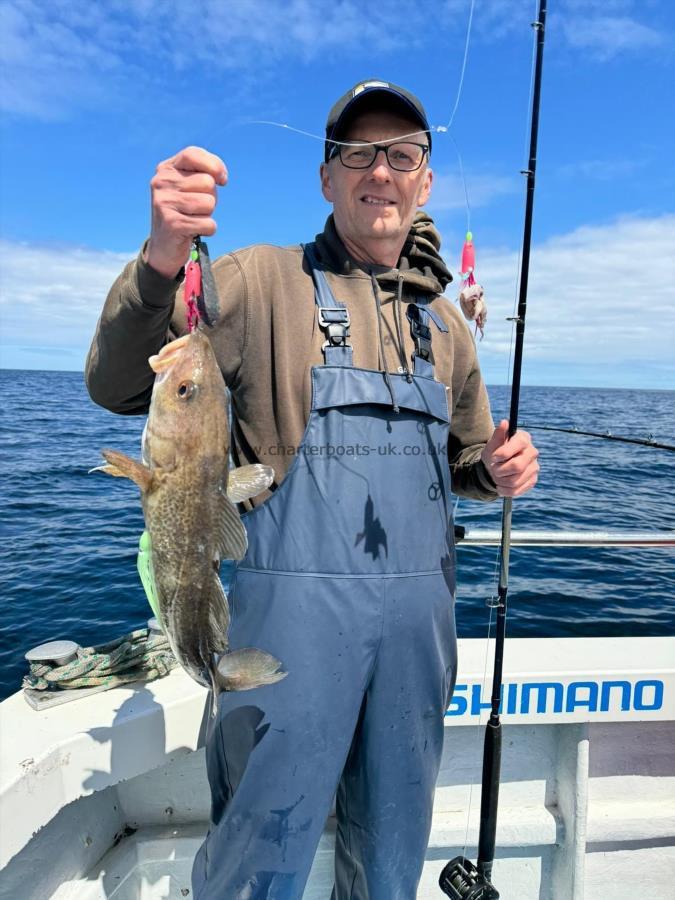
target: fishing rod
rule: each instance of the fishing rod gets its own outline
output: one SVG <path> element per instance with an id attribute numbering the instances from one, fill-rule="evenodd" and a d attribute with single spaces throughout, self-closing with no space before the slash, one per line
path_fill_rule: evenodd
<path id="1" fill-rule="evenodd" d="M 658 442 L 652 437 L 644 438 L 633 438 L 625 436 L 613 435 L 610 431 L 602 433 L 582 430 L 575 428 L 565 428 L 541 425 L 524 425 L 523 427 L 528 430 L 542 430 L 587 436 L 650 447 L 654 449 L 658 449 L 675 452 L 675 445 Z"/>
<path id="2" fill-rule="evenodd" d="M 502 729 L 499 713 L 501 695 L 507 604 L 509 558 L 511 541 L 512 499 L 507 497 L 503 500 L 502 529 L 500 551 L 500 571 L 497 600 L 497 615 L 494 665 L 490 715 L 485 734 L 482 777 L 480 824 L 477 865 L 463 856 L 456 857 L 445 866 L 439 878 L 439 886 L 452 900 L 497 900 L 499 894 L 491 881 L 494 858 L 501 761 Z M 526 199 L 518 309 L 515 321 L 516 331 L 508 434 L 511 438 L 517 430 L 529 269 L 537 148 L 543 55 L 545 32 L 546 0 L 539 0 L 537 21 L 531 24 L 536 32 L 536 55 L 531 116 L 530 145 L 528 167 L 523 173 L 527 179 Z"/>

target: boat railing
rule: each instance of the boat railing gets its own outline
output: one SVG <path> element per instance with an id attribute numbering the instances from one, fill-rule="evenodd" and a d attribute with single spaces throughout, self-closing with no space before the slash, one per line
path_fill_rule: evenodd
<path id="1" fill-rule="evenodd" d="M 511 535 L 511 546 L 566 547 L 634 547 L 640 548 L 675 547 L 675 531 L 652 532 L 638 531 L 609 531 L 605 530 L 589 531 L 567 530 L 512 530 Z M 460 525 L 454 525 L 455 541 L 458 547 L 469 546 L 499 546 L 501 541 L 501 529 L 490 529 L 466 528 Z"/>

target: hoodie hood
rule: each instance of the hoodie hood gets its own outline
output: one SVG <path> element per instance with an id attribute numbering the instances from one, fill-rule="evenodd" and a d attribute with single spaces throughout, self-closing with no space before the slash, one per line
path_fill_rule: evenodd
<path id="1" fill-rule="evenodd" d="M 366 272 L 374 277 L 384 292 L 396 292 L 400 282 L 417 292 L 441 294 L 452 280 L 452 276 L 439 252 L 441 243 L 440 236 L 429 214 L 420 211 L 416 215 L 401 252 L 398 266 L 394 268 L 382 266 L 361 264 L 350 257 L 338 234 L 332 213 L 328 218 L 323 232 L 316 236 L 316 246 L 321 261 L 325 263 L 328 269 L 342 275 Z"/>

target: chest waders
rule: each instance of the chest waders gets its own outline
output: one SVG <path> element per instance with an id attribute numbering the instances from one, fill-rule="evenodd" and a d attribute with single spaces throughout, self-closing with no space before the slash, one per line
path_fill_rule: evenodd
<path id="1" fill-rule="evenodd" d="M 300 900 L 335 794 L 337 815 L 334 900 L 414 900 L 430 833 L 433 796 L 443 745 L 443 719 L 457 673 L 454 610 L 455 573 L 447 451 L 449 420 L 446 386 L 434 380 L 429 313 L 421 303 L 407 307 L 416 349 L 412 378 L 353 367 L 346 308 L 335 300 L 309 246 L 304 251 L 312 267 L 319 323 L 326 333 L 325 364 L 312 367 L 312 406 L 305 433 L 285 479 L 269 500 L 242 517 L 249 536 L 248 553 L 237 567 L 231 594 L 231 649 L 255 644 L 280 659 L 288 675 L 282 682 L 245 692 L 221 695 L 218 717 L 207 742 L 207 769 L 213 798 L 209 833 L 194 862 L 193 885 L 196 900 Z M 435 327 L 446 328 L 435 315 Z M 393 411 L 392 392 L 400 412 Z"/>

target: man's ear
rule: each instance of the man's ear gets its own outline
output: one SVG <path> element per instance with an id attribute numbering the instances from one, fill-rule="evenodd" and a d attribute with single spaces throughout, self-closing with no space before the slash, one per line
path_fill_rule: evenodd
<path id="1" fill-rule="evenodd" d="M 433 172 L 431 168 L 427 168 L 420 190 L 418 197 L 417 206 L 421 207 L 427 202 L 431 193 L 431 188 L 433 180 Z"/>
<path id="2" fill-rule="evenodd" d="M 320 166 L 320 176 L 322 193 L 325 199 L 330 202 L 333 202 L 333 195 L 329 164 L 324 162 Z"/>

